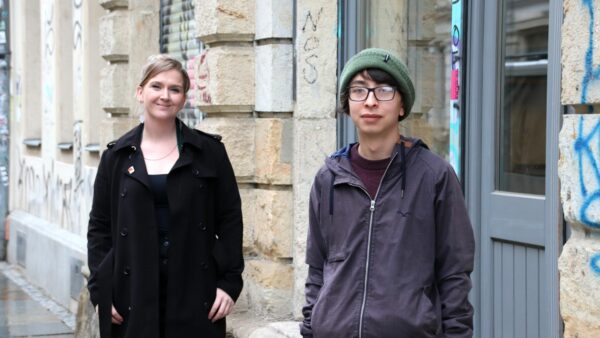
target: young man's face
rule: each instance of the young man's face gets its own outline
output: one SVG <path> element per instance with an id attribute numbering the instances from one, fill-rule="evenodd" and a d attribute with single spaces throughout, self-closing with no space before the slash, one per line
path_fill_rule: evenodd
<path id="1" fill-rule="evenodd" d="M 393 97 L 390 101 L 377 100 L 373 91 L 369 92 L 365 101 L 357 101 L 349 100 L 349 113 L 360 134 L 367 136 L 395 136 L 398 132 L 398 123 L 399 117 L 404 115 L 404 112 L 401 95 L 396 89 Z M 379 87 L 390 86 L 389 84 L 383 83 L 378 83 L 368 78 L 365 72 L 359 72 L 351 81 L 349 85 L 349 91 L 353 90 L 353 87 L 374 88 Z M 386 95 L 378 93 L 377 96 L 384 99 Z"/>

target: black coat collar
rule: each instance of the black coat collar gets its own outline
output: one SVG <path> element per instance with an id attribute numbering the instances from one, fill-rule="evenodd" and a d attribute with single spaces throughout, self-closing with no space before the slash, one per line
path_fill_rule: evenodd
<path id="1" fill-rule="evenodd" d="M 120 138 L 116 140 L 113 147 L 116 152 L 124 148 L 130 148 L 135 151 L 140 148 L 141 140 L 144 124 L 140 123 L 138 126 L 129 131 Z M 197 130 L 193 130 L 187 126 L 180 120 L 176 118 L 176 126 L 182 131 L 183 141 L 183 145 L 188 144 L 198 149 L 202 149 L 203 140 L 199 133 L 203 133 Z M 219 136 L 209 135 L 217 140 L 221 140 Z"/>

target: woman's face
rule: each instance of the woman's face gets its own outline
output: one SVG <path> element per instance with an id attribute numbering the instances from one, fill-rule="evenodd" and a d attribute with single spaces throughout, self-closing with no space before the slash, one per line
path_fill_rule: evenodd
<path id="1" fill-rule="evenodd" d="M 137 86 L 136 96 L 139 102 L 143 104 L 145 110 L 146 118 L 162 120 L 175 118 L 177 113 L 184 106 L 186 98 L 183 87 L 183 78 L 181 74 L 178 70 L 174 69 L 162 72 L 151 78 L 148 81 L 143 87 Z"/>

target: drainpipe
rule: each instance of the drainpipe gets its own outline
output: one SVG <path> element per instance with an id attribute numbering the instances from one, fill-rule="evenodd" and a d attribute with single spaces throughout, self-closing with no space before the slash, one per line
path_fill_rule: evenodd
<path id="1" fill-rule="evenodd" d="M 10 53 L 9 46 L 9 15 L 8 0 L 0 0 L 0 234 L 4 234 L 6 230 L 5 227 L 7 216 L 9 196 L 8 195 L 8 186 L 9 180 L 8 176 L 9 138 L 10 91 L 9 70 L 9 57 Z M 0 260 L 6 260 L 6 237 L 0 235 Z"/>

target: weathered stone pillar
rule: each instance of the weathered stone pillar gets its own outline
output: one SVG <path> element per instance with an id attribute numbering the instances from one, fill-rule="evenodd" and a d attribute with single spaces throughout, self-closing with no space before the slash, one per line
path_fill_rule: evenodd
<path id="1" fill-rule="evenodd" d="M 141 74 L 141 70 L 146 61 L 148 56 L 159 53 L 159 1 L 147 0 L 98 0 L 107 13 L 100 20 L 100 54 L 107 63 L 101 72 L 100 95 L 100 103 L 107 117 L 101 121 L 100 144 L 102 151 L 108 142 L 117 138 L 136 124 L 142 111 L 135 97 L 135 91 Z"/>
<path id="2" fill-rule="evenodd" d="M 600 27 L 600 21 L 593 19 L 600 17 L 600 1 L 565 0 L 564 5 L 564 19 L 562 31 L 562 82 L 561 103 L 573 105 L 577 111 L 592 113 L 583 115 L 576 114 L 564 116 L 563 125 L 560 135 L 560 148 L 559 173 L 561 184 L 561 197 L 565 219 L 569 222 L 572 231 L 571 236 L 565 245 L 559 260 L 560 282 L 560 308 L 565 327 L 564 337 L 569 338 L 583 338 L 600 336 L 600 285 L 600 113 L 600 79 L 597 75 L 600 71 L 600 48 L 597 44 Z"/>
<path id="3" fill-rule="evenodd" d="M 42 132 L 42 156 L 47 164 L 55 160 L 71 163 L 72 157 L 70 151 L 59 150 L 58 144 L 72 142 L 72 106 L 71 93 L 73 88 L 72 69 L 72 43 L 70 39 L 63 39 L 64 36 L 72 37 L 72 6 L 69 2 L 53 1 L 44 1 L 41 7 L 42 23 L 42 72 L 41 76 L 42 82 Z"/>
<path id="4" fill-rule="evenodd" d="M 306 240 L 308 225 L 308 208 L 309 194 L 316 172 L 324 163 L 325 158 L 335 150 L 336 142 L 336 127 L 337 51 L 337 1 L 301 0 L 297 2 L 296 35 L 295 47 L 296 51 L 296 89 L 297 101 L 294 113 L 294 173 L 293 177 L 294 191 L 294 244 L 293 248 L 294 276 L 294 317 L 301 319 L 301 308 L 304 303 L 304 285 L 306 278 L 307 268 L 305 261 Z"/>
<path id="5" fill-rule="evenodd" d="M 251 0 L 237 2 L 214 0 L 210 1 L 197 1 L 196 11 L 199 37 L 207 47 L 198 60 L 196 73 L 198 106 L 207 116 L 198 128 L 222 135 L 236 174 L 242 196 L 244 219 L 245 287 L 236 307 L 238 313 L 246 311 L 257 318 L 270 319 L 290 318 L 292 309 L 290 303 L 293 279 L 291 260 L 292 218 L 291 160 L 292 156 L 291 141 L 292 91 L 291 2 Z M 260 25 L 255 23 L 255 15 L 261 15 Z"/>
<path id="6" fill-rule="evenodd" d="M 560 307 L 565 326 L 565 337 L 600 337 L 600 296 L 597 291 L 600 287 L 600 167 L 600 114 L 592 115 L 565 115 L 563 122 L 563 127 L 560 134 L 560 149 L 559 172 L 561 183 L 561 196 L 565 218 L 571 226 L 571 236 L 565 245 L 559 260 L 560 282 Z"/>

